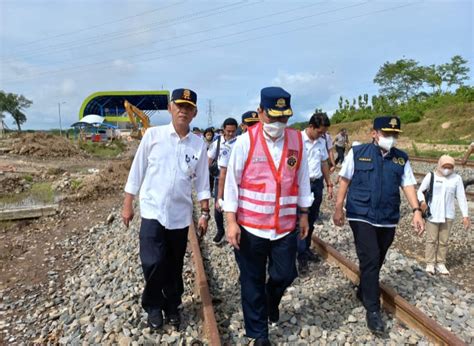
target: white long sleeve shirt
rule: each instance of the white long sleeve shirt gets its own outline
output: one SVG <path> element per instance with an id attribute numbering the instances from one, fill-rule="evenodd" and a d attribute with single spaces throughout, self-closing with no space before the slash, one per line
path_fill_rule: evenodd
<path id="1" fill-rule="evenodd" d="M 237 138 L 232 150 L 228 164 L 224 190 L 224 211 L 229 212 L 237 212 L 238 206 L 239 188 L 238 188 L 250 149 L 250 139 L 248 131 Z M 302 161 L 298 173 L 298 180 L 299 186 L 298 199 L 297 203 L 299 207 L 307 208 L 311 206 L 313 200 L 313 196 L 311 192 L 308 165 L 306 150 L 302 151 Z M 264 137 L 275 166 L 279 166 L 283 151 L 284 135 L 275 141 L 273 141 L 264 133 Z M 264 230 L 248 227 L 244 228 L 252 234 L 261 238 L 276 240 L 286 236 L 289 232 L 281 234 L 276 234 L 276 229 Z"/>
<path id="2" fill-rule="evenodd" d="M 318 138 L 314 141 L 309 138 L 305 130 L 301 131 L 302 135 L 303 143 L 306 150 L 307 157 L 308 163 L 309 175 L 310 179 L 318 179 L 322 177 L 322 162 L 328 159 L 328 154 L 326 146 L 326 142 L 323 137 Z"/>
<path id="3" fill-rule="evenodd" d="M 427 220 L 434 223 L 442 223 L 446 222 L 446 219 L 455 219 L 455 206 L 454 199 L 457 199 L 463 217 L 468 217 L 468 206 L 462 179 L 459 175 L 454 173 L 446 177 L 442 176 L 438 176 L 435 172 L 434 176 L 432 200 L 431 199 L 430 207 L 431 217 Z M 417 192 L 418 199 L 421 201 L 425 201 L 423 192 L 429 189 L 430 181 L 430 172 L 424 178 Z"/>
<path id="4" fill-rule="evenodd" d="M 140 211 L 143 218 L 158 220 L 166 229 L 180 229 L 190 225 L 192 218 L 192 186 L 194 182 L 198 201 L 210 198 L 208 162 L 206 154 L 207 150 L 206 145 L 201 138 L 190 132 L 186 137 L 180 139 L 171 122 L 167 125 L 149 128 L 142 139 L 132 164 L 125 188 L 125 192 L 135 195 L 140 191 Z"/>

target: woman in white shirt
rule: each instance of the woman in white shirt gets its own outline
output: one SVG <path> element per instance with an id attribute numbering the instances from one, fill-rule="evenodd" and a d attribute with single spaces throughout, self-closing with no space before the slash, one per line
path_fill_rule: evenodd
<path id="1" fill-rule="evenodd" d="M 426 225 L 426 248 L 425 250 L 426 270 L 429 274 L 435 274 L 436 271 L 444 275 L 449 275 L 449 271 L 446 267 L 447 244 L 455 213 L 454 199 L 457 199 L 463 218 L 463 224 L 466 230 L 470 228 L 470 219 L 468 215 L 468 207 L 463 184 L 462 179 L 459 175 L 453 172 L 455 161 L 451 156 L 444 155 L 439 158 L 437 167 L 434 172 L 433 191 L 431 201 L 429 204 L 431 216 L 428 217 Z M 423 211 L 428 207 L 423 192 L 430 189 L 431 171 L 424 178 L 417 192 L 418 198 L 421 202 L 421 207 Z"/>

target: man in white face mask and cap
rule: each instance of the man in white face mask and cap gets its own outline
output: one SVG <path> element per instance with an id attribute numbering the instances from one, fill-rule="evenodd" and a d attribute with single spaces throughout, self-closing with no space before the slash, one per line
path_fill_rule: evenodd
<path id="1" fill-rule="evenodd" d="M 290 94 L 280 87 L 269 87 L 261 90 L 260 106 L 257 111 L 260 122 L 249 128 L 247 132 L 239 136 L 233 148 L 228 164 L 224 192 L 224 208 L 227 220 L 227 240 L 235 249 L 235 255 L 240 271 L 240 277 L 242 304 L 246 333 L 248 337 L 255 339 L 255 345 L 270 345 L 268 333 L 268 322 L 279 322 L 279 304 L 285 290 L 297 276 L 296 264 L 297 238 L 296 226 L 299 221 L 301 239 L 305 238 L 308 232 L 308 209 L 312 203 L 312 198 L 306 153 L 300 132 L 286 127 L 289 117 L 293 114 L 290 104 Z M 265 276 L 268 270 L 268 280 Z"/>
<path id="2" fill-rule="evenodd" d="M 392 116 L 382 116 L 374 119 L 372 135 L 374 139 L 372 143 L 355 146 L 349 152 L 339 173 L 340 180 L 333 220 L 336 225 L 344 226 L 343 204 L 347 193 L 346 212 L 348 221 L 353 232 L 357 256 L 359 260 L 360 276 L 360 285 L 356 296 L 361 300 L 367 312 L 366 317 L 368 328 L 375 333 L 383 333 L 384 327 L 380 311 L 379 274 L 388 249 L 393 241 L 396 227 L 400 217 L 400 195 L 399 188 L 401 187 L 412 209 L 413 215 L 413 225 L 420 236 L 424 230 L 424 225 L 421 212 L 416 193 L 416 181 L 408 159 L 408 155 L 395 147 L 398 136 L 401 131 L 399 118 Z"/>

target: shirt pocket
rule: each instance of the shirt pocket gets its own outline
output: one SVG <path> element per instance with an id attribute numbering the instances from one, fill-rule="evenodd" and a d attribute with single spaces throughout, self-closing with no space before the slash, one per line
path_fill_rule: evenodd
<path id="1" fill-rule="evenodd" d="M 182 152 L 178 158 L 178 165 L 184 179 L 187 180 L 191 180 L 195 179 L 197 172 L 197 165 L 200 156 L 198 151 L 190 147 L 185 147 Z"/>

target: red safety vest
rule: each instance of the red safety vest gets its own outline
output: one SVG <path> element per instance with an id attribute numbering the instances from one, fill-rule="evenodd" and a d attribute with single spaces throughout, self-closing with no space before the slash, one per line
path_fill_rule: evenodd
<path id="1" fill-rule="evenodd" d="M 238 223 L 244 226 L 265 230 L 274 229 L 278 235 L 295 229 L 297 216 L 298 182 L 298 171 L 301 163 L 303 146 L 301 132 L 290 128 L 285 128 L 284 145 L 281 160 L 278 168 L 276 168 L 265 140 L 261 123 L 248 129 L 250 140 L 250 151 L 242 175 L 239 191 L 237 218 Z"/>

